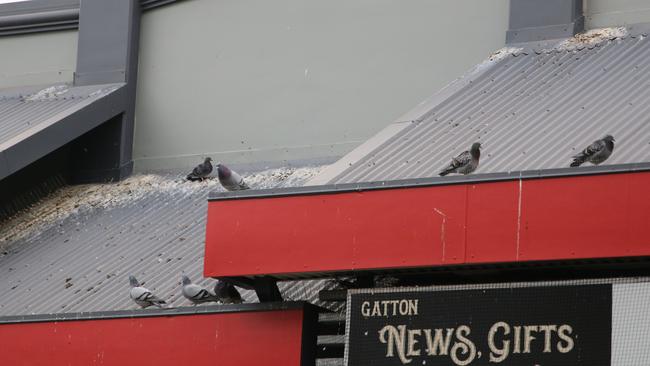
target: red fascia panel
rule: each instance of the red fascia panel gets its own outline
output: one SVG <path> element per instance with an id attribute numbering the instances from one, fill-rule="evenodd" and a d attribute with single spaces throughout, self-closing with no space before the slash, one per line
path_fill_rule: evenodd
<path id="1" fill-rule="evenodd" d="M 206 276 L 221 277 L 380 269 L 522 261 L 641 256 L 650 255 L 650 241 L 643 231 L 650 226 L 650 196 L 646 191 L 650 184 L 650 172 L 628 173 L 421 187 L 410 187 L 352 192 L 218 200 L 209 201 L 204 272 Z"/>
<path id="2" fill-rule="evenodd" d="M 224 313 L 191 315 L 48 322 L 0 324 L 0 343 L 2 347 L 0 354 L 0 364 L 17 366 L 22 365 L 81 366 L 95 365 L 116 366 L 139 365 L 176 366 L 181 365 L 204 366 L 213 365 L 301 365 L 301 346 L 303 327 L 303 309 L 277 311 Z"/>

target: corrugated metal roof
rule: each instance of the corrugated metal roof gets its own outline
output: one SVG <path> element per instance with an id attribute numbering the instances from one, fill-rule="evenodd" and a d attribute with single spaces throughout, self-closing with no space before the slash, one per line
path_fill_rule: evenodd
<path id="1" fill-rule="evenodd" d="M 75 87 L 62 84 L 43 87 L 25 87 L 0 90 L 0 145 L 5 142 L 31 129 L 39 129 L 41 124 L 53 118 L 73 113 L 88 104 L 114 91 L 124 84 L 111 84 Z"/>
<path id="2" fill-rule="evenodd" d="M 517 52 L 489 65 L 482 65 L 473 73 L 389 127 L 311 182 L 327 177 L 330 183 L 354 182 L 435 176 L 451 158 L 478 139 L 485 144 L 478 173 L 566 167 L 574 153 L 608 132 L 617 138 L 616 150 L 607 164 L 648 161 L 650 157 L 650 92 L 650 44 L 642 36 L 608 40 L 595 46 L 539 52 Z M 179 278 L 183 272 L 200 284 L 211 288 L 215 281 L 202 278 L 204 235 L 208 192 L 218 187 L 213 181 L 195 184 L 184 182 L 180 176 L 137 176 L 118 184 L 66 188 L 10 222 L 0 223 L 0 246 L 8 244 L 9 248 L 0 261 L 0 315 L 111 310 L 135 307 L 128 297 L 127 275 L 133 273 L 150 288 L 175 306 L 188 304 L 180 295 Z M 320 168 L 299 172 L 280 169 L 249 176 L 249 182 L 256 188 L 300 186 Z M 282 282 L 280 286 L 286 299 L 316 302 L 318 290 L 334 287 L 329 280 Z M 246 301 L 255 301 L 254 293 L 244 291 Z"/>
<path id="3" fill-rule="evenodd" d="M 611 39 L 592 45 L 543 51 L 528 49 L 519 50 L 465 78 L 462 86 L 441 98 L 435 98 L 424 108 L 420 107 L 406 118 L 399 120 L 308 184 L 343 183 L 429 177 L 435 176 L 455 156 L 476 141 L 483 143 L 480 165 L 475 174 L 568 167 L 572 156 L 596 139 L 611 133 L 617 141 L 614 153 L 605 164 L 614 164 L 650 161 L 650 40 L 642 35 Z"/>
<path id="4" fill-rule="evenodd" d="M 14 315 L 130 309 L 135 307 L 128 295 L 128 275 L 133 274 L 149 288 L 175 306 L 189 305 L 180 292 L 180 277 L 183 272 L 198 283 L 212 289 L 216 281 L 202 278 L 203 260 L 208 191 L 222 188 L 214 181 L 191 183 L 176 175 L 138 175 L 116 184 L 99 184 L 67 187 L 59 191 L 36 206 L 7 222 L 0 223 L 0 248 L 5 247 L 5 254 L 0 256 L 0 315 Z M 256 189 L 300 185 L 318 171 L 319 167 L 275 169 L 248 175 L 247 182 Z M 333 286 L 328 280 L 283 282 L 279 284 L 285 298 L 293 300 L 301 299 L 316 302 L 318 290 Z M 244 299 L 249 302 L 257 300 L 253 291 L 243 291 Z"/>
<path id="5" fill-rule="evenodd" d="M 123 83 L 110 84 L 83 86 L 71 86 L 64 84 L 41 87 L 24 87 L 5 89 L 0 89 L 0 179 L 7 177 L 85 133 L 123 111 L 124 95 Z"/>

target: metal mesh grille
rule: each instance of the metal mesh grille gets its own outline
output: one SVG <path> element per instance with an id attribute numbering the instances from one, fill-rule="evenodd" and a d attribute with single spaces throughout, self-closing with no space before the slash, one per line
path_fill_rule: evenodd
<path id="1" fill-rule="evenodd" d="M 376 365 L 573 365 L 650 365 L 650 278 L 626 278 L 522 283 L 351 290 L 348 294 L 347 311 L 345 365 L 371 364 Z"/>

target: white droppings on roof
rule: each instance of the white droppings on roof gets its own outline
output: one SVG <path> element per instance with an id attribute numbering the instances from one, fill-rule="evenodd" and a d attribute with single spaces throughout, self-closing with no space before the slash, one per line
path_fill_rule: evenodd
<path id="1" fill-rule="evenodd" d="M 613 27 L 611 28 L 605 28 L 593 29 L 586 32 L 577 34 L 574 36 L 559 43 L 554 49 L 557 50 L 565 50 L 590 46 L 592 46 L 611 39 L 624 37 L 628 35 L 628 30 L 624 27 Z"/>
<path id="2" fill-rule="evenodd" d="M 57 85 L 46 88 L 39 91 L 24 98 L 25 101 L 43 101 L 47 100 L 54 99 L 68 92 L 69 88 L 67 85 L 63 84 L 61 85 Z"/>
<path id="3" fill-rule="evenodd" d="M 479 71 L 484 68 L 492 65 L 496 63 L 510 55 L 516 54 L 523 51 L 523 48 L 511 47 L 504 47 L 494 52 L 487 58 L 473 68 L 473 71 Z"/>
<path id="4" fill-rule="evenodd" d="M 120 88 L 120 86 L 110 86 L 112 87 L 102 88 L 97 90 L 89 94 L 89 97 L 93 97 L 99 95 L 103 95 L 108 94 Z"/>
<path id="5" fill-rule="evenodd" d="M 216 178 L 205 180 L 201 182 L 189 182 L 182 176 L 165 176 L 153 174 L 138 174 L 116 183 L 96 184 L 88 184 L 64 187 L 30 208 L 5 221 L 0 223 L 0 248 L 8 246 L 13 242 L 19 239 L 36 234 L 70 216 L 78 214 L 82 211 L 93 209 L 107 209 L 132 204 L 150 195 L 163 193 L 174 199 L 181 199 L 193 194 L 224 190 Z M 271 169 L 245 176 L 245 180 L 252 189 L 263 189 L 281 187 L 301 186 L 305 182 L 321 170 L 322 166 L 311 167 Z"/>
<path id="6" fill-rule="evenodd" d="M 492 53 L 485 62 L 497 62 L 502 59 L 509 55 L 516 54 L 522 51 L 523 49 L 524 48 L 510 47 L 504 47 Z"/>

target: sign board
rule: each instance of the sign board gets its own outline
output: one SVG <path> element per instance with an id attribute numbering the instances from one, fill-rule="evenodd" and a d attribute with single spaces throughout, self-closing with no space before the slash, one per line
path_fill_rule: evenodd
<path id="1" fill-rule="evenodd" d="M 613 365 L 612 344 L 619 345 L 618 357 L 628 359 L 634 349 L 625 338 L 632 343 L 644 342 L 650 347 L 650 328 L 646 328 L 646 339 L 639 341 L 629 326 L 619 326 L 616 331 L 618 339 L 613 341 L 613 317 L 628 316 L 629 309 L 636 309 L 641 319 L 625 320 L 635 324 L 650 324 L 650 291 L 640 292 L 628 286 L 642 286 L 649 291 L 648 282 L 633 284 L 614 284 L 601 281 L 533 284 L 431 287 L 397 289 L 351 290 L 348 295 L 347 312 L 347 325 L 346 364 L 352 366 L 369 365 L 432 365 L 436 366 L 485 365 L 528 365 L 532 366 L 561 365 Z M 650 350 L 646 359 L 638 365 L 650 365 Z M 639 311 L 639 306 L 645 307 L 646 311 Z M 620 362 L 633 365 L 638 363 Z"/>

